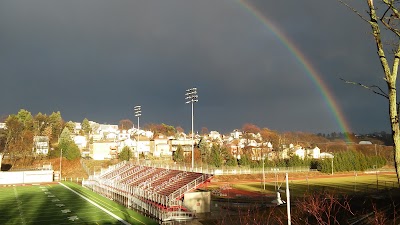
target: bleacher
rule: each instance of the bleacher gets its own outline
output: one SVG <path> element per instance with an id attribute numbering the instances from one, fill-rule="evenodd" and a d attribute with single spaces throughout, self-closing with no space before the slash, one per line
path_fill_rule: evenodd
<path id="1" fill-rule="evenodd" d="M 131 208 L 139 210 L 156 218 L 162 221 L 171 219 L 171 215 L 178 215 L 177 213 L 171 214 L 171 212 L 185 212 L 185 215 L 191 215 L 182 205 L 182 198 L 186 192 L 190 192 L 211 179 L 213 175 L 207 174 L 159 168 L 137 165 L 128 162 L 124 162 L 113 166 L 103 172 L 98 176 L 90 176 L 90 182 L 86 182 L 86 186 L 99 193 Z"/>

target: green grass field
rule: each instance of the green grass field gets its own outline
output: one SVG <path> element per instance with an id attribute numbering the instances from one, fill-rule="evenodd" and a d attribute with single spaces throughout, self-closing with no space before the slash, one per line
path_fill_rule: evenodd
<path id="1" fill-rule="evenodd" d="M 150 219 L 138 213 L 90 191 L 72 182 L 62 182 L 67 186 L 73 190 L 71 190 L 59 184 L 52 184 L 0 187 L 0 210 L 1 214 L 0 223 L 5 225 L 10 224 L 42 225 L 43 224 L 96 224 L 100 225 L 111 224 L 151 224 L 158 224 L 158 222 Z"/>
<path id="2" fill-rule="evenodd" d="M 325 190 L 329 191 L 333 191 L 346 194 L 362 193 L 366 193 L 385 189 L 398 188 L 397 179 L 395 174 L 382 174 L 378 175 L 378 180 L 376 174 L 360 175 L 348 174 L 347 176 L 315 177 L 307 179 L 307 177 L 302 178 L 296 177 L 291 179 L 290 174 L 289 175 L 289 183 L 290 191 L 292 196 L 302 196 L 308 192 L 320 192 Z M 237 189 L 274 195 L 278 186 L 282 190 L 286 189 L 284 174 L 280 174 L 276 182 L 275 180 L 268 179 L 265 184 L 265 191 L 264 189 L 264 185 L 261 181 L 257 182 L 232 182 L 231 186 Z M 219 187 L 211 184 L 208 188 L 214 189 Z"/>

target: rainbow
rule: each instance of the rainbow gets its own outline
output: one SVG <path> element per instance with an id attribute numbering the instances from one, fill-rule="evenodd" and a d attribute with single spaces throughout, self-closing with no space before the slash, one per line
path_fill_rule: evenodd
<path id="1" fill-rule="evenodd" d="M 246 1 L 244 0 L 238 0 L 239 4 L 249 12 L 256 18 L 269 30 L 275 35 L 276 35 L 280 42 L 284 45 L 300 64 L 306 72 L 307 75 L 310 79 L 315 85 L 325 100 L 325 101 L 337 123 L 342 132 L 346 134 L 350 131 L 349 127 L 350 128 L 333 95 L 326 84 L 323 81 L 318 73 L 318 72 L 307 58 L 284 33 L 256 8 Z M 346 139 L 349 141 L 349 137 L 347 135 Z"/>

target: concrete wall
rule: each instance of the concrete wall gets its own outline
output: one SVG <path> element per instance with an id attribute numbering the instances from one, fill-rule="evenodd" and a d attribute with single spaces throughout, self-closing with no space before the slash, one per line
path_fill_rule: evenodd
<path id="1" fill-rule="evenodd" d="M 35 171 L 24 171 L 0 172 L 0 184 L 19 184 L 38 183 L 53 182 L 53 170 L 39 170 Z"/>
<path id="2" fill-rule="evenodd" d="M 191 211 L 194 212 L 199 213 L 203 213 L 210 212 L 211 197 L 210 192 L 194 192 L 190 193 L 186 193 L 184 194 L 184 198 L 183 205 Z"/>

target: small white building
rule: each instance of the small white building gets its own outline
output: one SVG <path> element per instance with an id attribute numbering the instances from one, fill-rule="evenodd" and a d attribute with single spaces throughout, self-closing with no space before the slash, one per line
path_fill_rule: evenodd
<path id="1" fill-rule="evenodd" d="M 79 134 L 82 129 L 82 127 L 81 123 L 77 122 L 73 123 L 75 124 L 74 128 L 74 132 L 75 134 Z"/>
<path id="2" fill-rule="evenodd" d="M 73 140 L 76 145 L 77 145 L 80 150 L 81 150 L 87 147 L 87 140 L 86 136 L 82 136 L 78 135 L 76 136 L 74 136 Z"/>
<path id="3" fill-rule="evenodd" d="M 325 159 L 330 158 L 328 159 L 334 158 L 334 155 L 331 153 L 324 152 L 320 153 L 319 159 L 320 158 L 321 159 Z"/>
<path id="4" fill-rule="evenodd" d="M 102 160 L 115 158 L 117 154 L 117 143 L 115 142 L 111 142 L 104 141 L 100 142 L 94 142 L 91 149 L 90 148 L 90 153 L 89 155 L 92 159 L 97 160 Z"/>
<path id="5" fill-rule="evenodd" d="M 299 158 L 304 160 L 306 155 L 306 150 L 301 147 L 294 149 L 294 155 L 298 156 Z"/>
<path id="6" fill-rule="evenodd" d="M 153 156 L 157 157 L 172 156 L 172 151 L 170 151 L 170 148 L 169 139 L 165 137 L 161 136 L 158 137 L 151 141 L 151 152 Z"/>
<path id="7" fill-rule="evenodd" d="M 242 137 L 242 132 L 236 129 L 229 135 L 234 139 L 238 139 Z"/>
<path id="8" fill-rule="evenodd" d="M 49 138 L 46 136 L 34 136 L 33 141 L 33 152 L 37 154 L 40 154 L 47 155 L 49 151 Z"/>
<path id="9" fill-rule="evenodd" d="M 126 131 L 128 130 L 123 130 L 119 132 L 118 135 L 118 140 L 121 141 L 126 140 L 130 138 L 130 134 Z"/>
<path id="10" fill-rule="evenodd" d="M 315 148 L 308 150 L 307 149 L 307 153 L 308 157 L 310 157 L 314 159 L 316 159 L 320 158 L 320 153 L 321 155 L 320 148 L 316 146 Z"/>
<path id="11" fill-rule="evenodd" d="M 210 136 L 208 137 L 212 140 L 222 140 L 221 134 L 217 131 L 211 131 L 208 136 Z"/>
<path id="12" fill-rule="evenodd" d="M 170 140 L 171 144 L 171 151 L 174 152 L 177 150 L 178 146 L 181 146 L 185 154 L 187 154 L 192 151 L 192 146 L 195 142 L 195 140 L 192 141 L 191 139 L 186 139 L 182 140 Z"/>

